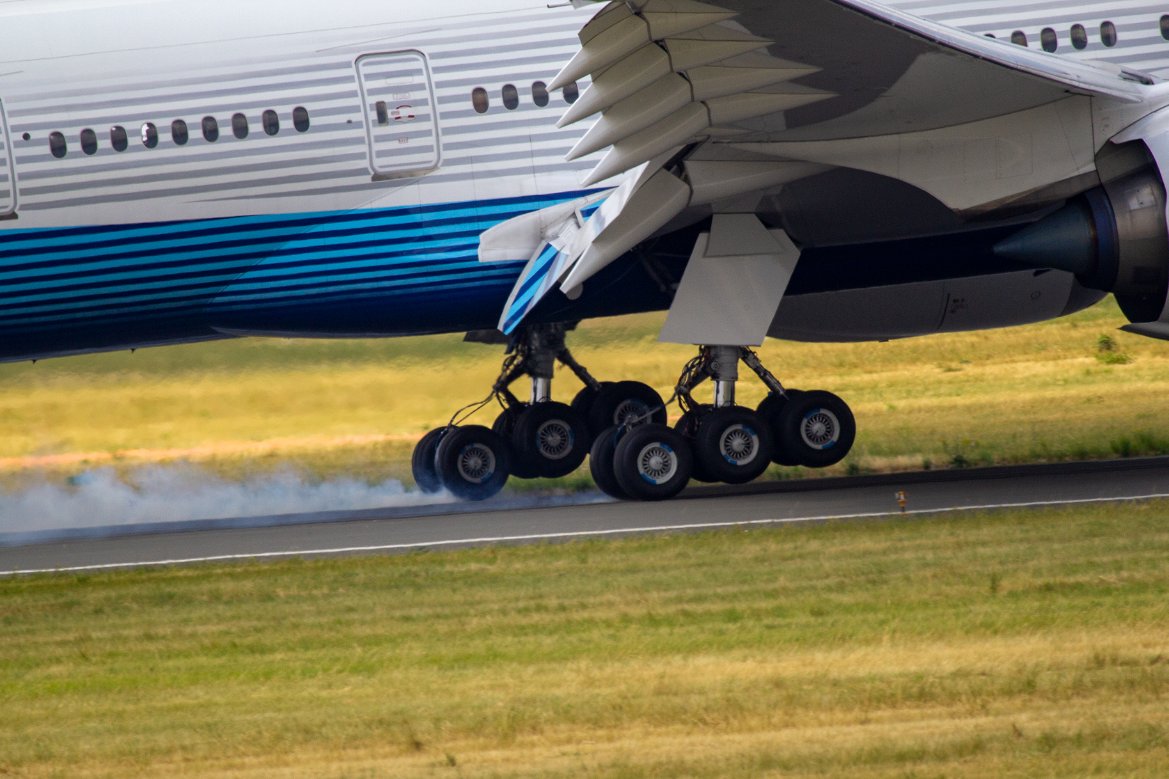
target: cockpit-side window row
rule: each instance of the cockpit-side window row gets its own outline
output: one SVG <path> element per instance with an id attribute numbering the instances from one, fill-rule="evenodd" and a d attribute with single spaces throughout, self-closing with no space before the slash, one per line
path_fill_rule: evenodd
<path id="1" fill-rule="evenodd" d="M 504 84 L 500 91 L 500 98 L 505 109 L 514 110 L 519 107 L 521 100 L 519 89 L 513 84 Z M 471 97 L 472 106 L 476 112 L 482 114 L 487 112 L 490 108 L 491 100 L 487 89 L 479 86 L 472 90 Z M 550 101 L 549 91 L 545 82 L 537 81 L 531 85 L 531 99 L 533 104 L 538 107 L 546 107 Z M 566 103 L 573 104 L 579 97 L 579 86 L 574 82 L 564 86 L 562 93 Z"/>
<path id="2" fill-rule="evenodd" d="M 219 140 L 221 133 L 219 121 L 215 116 L 204 116 L 196 127 L 206 142 L 213 143 Z M 176 119 L 170 123 L 170 139 L 175 146 L 183 146 L 189 142 L 192 130 L 184 119 Z M 138 139 L 146 149 L 156 148 L 160 142 L 159 128 L 153 122 L 145 122 L 138 129 Z M 130 143 L 129 133 L 124 126 L 116 125 L 109 129 L 109 146 L 116 152 L 126 152 Z M 99 147 L 98 133 L 89 127 L 80 131 L 78 138 L 81 151 L 88 156 L 96 154 Z M 262 112 L 259 125 L 267 136 L 279 135 L 281 128 L 279 113 L 270 109 Z M 245 113 L 234 113 L 230 121 L 230 131 L 235 138 L 243 140 L 251 134 L 249 119 Z M 59 159 L 64 158 L 68 152 L 68 142 L 63 132 L 55 131 L 49 134 L 49 146 L 52 156 Z M 292 110 L 292 126 L 298 133 L 306 133 L 310 128 L 310 119 L 308 109 L 298 106 Z"/>
<path id="3" fill-rule="evenodd" d="M 1086 26 L 1077 23 L 1070 27 L 1069 36 L 1072 47 L 1077 50 L 1084 50 L 1089 45 L 1089 35 Z M 1111 21 L 1105 20 L 1099 26 L 1099 40 L 1106 47 L 1114 47 L 1118 41 L 1118 27 Z M 1055 29 L 1048 27 L 1042 29 L 1039 34 L 1039 41 L 1042 49 L 1048 52 L 1055 52 L 1059 47 L 1059 38 Z M 1029 46 L 1030 41 L 1027 33 L 1022 30 L 1015 30 L 1010 35 L 1011 42 L 1023 46 Z M 1158 28 L 1162 39 L 1169 40 L 1169 14 L 1161 16 L 1158 21 Z M 988 32 L 987 37 L 997 37 Z"/>

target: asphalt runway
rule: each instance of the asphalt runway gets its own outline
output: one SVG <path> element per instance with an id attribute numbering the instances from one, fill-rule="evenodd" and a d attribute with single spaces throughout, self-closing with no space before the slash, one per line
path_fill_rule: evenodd
<path id="1" fill-rule="evenodd" d="M 237 560 L 386 553 L 503 544 L 551 542 L 656 532 L 682 532 L 721 527 L 873 520 L 899 515 L 895 492 L 903 489 L 908 495 L 908 514 L 925 517 L 964 511 L 1169 498 L 1169 458 L 1142 458 L 1107 462 L 1044 465 L 765 483 L 738 487 L 692 487 L 675 500 L 661 503 L 611 502 L 597 494 L 564 498 L 534 496 L 500 498 L 481 504 L 457 503 L 425 507 L 207 521 L 166 527 L 144 526 L 104 531 L 123 534 L 103 537 L 91 529 L 72 538 L 0 548 L 0 576 L 52 571 L 77 571 Z"/>

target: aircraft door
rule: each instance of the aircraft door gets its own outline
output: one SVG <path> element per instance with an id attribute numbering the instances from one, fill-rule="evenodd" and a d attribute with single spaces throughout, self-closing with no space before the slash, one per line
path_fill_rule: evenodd
<path id="1" fill-rule="evenodd" d="M 432 78 L 426 56 L 416 50 L 365 55 L 355 61 L 365 114 L 371 169 L 377 178 L 396 178 L 422 175 L 439 167 L 441 160 L 441 144 Z"/>
<path id="2" fill-rule="evenodd" d="M 13 144 L 11 142 L 7 119 L 3 101 L 0 101 L 0 218 L 11 217 L 16 211 L 16 182 Z"/>

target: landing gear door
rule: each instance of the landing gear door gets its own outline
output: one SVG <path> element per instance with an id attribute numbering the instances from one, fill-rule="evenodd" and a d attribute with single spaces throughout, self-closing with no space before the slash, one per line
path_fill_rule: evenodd
<path id="1" fill-rule="evenodd" d="M 0 100 L 0 219 L 14 217 L 16 208 L 16 183 L 13 146 L 9 132 L 7 119 L 3 103 Z"/>
<path id="2" fill-rule="evenodd" d="M 365 55 L 357 59 L 356 64 L 365 115 L 371 168 L 375 178 L 397 178 L 423 175 L 438 168 L 441 162 L 441 144 L 432 78 L 426 57 L 418 50 Z"/>

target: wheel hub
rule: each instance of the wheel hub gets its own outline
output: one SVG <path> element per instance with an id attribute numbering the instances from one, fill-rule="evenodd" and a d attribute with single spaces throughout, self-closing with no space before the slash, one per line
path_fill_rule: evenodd
<path id="1" fill-rule="evenodd" d="M 652 484 L 657 485 L 665 483 L 676 473 L 678 467 L 677 458 L 673 450 L 667 444 L 656 442 L 648 445 L 642 449 L 637 458 L 639 477 Z"/>
<path id="2" fill-rule="evenodd" d="M 615 425 L 622 426 L 628 424 L 637 419 L 646 415 L 649 411 L 648 405 L 636 400 L 626 400 L 619 403 L 614 411 L 613 422 Z"/>
<path id="3" fill-rule="evenodd" d="M 720 439 L 720 452 L 724 459 L 735 465 L 747 465 L 754 460 L 759 451 L 758 440 L 758 433 L 742 424 L 736 424 L 726 429 Z"/>
<path id="4" fill-rule="evenodd" d="M 834 446 L 840 436 L 840 423 L 835 414 L 823 407 L 810 412 L 805 416 L 800 429 L 801 436 L 804 442 L 813 449 L 821 450 Z"/>
<path id="5" fill-rule="evenodd" d="M 494 474 L 496 466 L 495 456 L 489 447 L 474 442 L 463 448 L 458 457 L 457 464 L 459 475 L 469 483 L 483 483 Z"/>
<path id="6" fill-rule="evenodd" d="M 536 434 L 536 444 L 539 454 L 544 458 L 550 460 L 560 460 L 567 456 L 573 449 L 574 437 L 570 426 L 562 420 L 550 420 L 539 427 Z"/>

